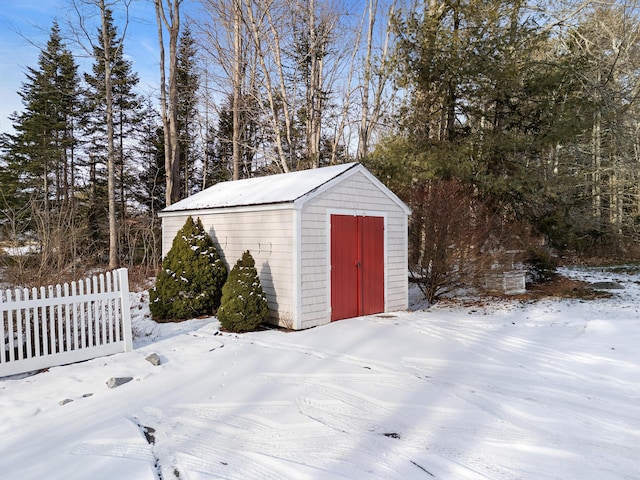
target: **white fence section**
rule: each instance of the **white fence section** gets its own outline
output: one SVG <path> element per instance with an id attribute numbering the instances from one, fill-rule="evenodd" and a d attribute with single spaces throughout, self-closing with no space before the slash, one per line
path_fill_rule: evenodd
<path id="1" fill-rule="evenodd" d="M 19 289 L 0 291 L 0 377 L 82 361 L 106 355 L 132 350 L 132 338 L 128 280 L 127 269 L 124 268 L 68 284 L 28 289 Z"/>

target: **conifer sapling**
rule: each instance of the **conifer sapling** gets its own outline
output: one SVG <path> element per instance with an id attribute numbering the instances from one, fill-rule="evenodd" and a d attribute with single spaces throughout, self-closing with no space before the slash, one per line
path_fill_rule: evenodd
<path id="1" fill-rule="evenodd" d="M 181 320 L 214 313 L 220 305 L 223 286 L 227 276 L 227 269 L 220 257 L 211 237 L 207 234 L 199 218 L 195 222 L 189 216 L 185 224 L 175 237 L 171 249 L 163 260 L 162 269 L 156 278 L 156 286 L 150 290 L 150 308 L 153 318 L 158 321 Z"/>
<path id="2" fill-rule="evenodd" d="M 248 250 L 243 253 L 242 258 L 236 262 L 222 290 L 222 296 L 221 305 L 218 311 L 217 317 L 223 329 L 234 332 L 243 332 L 255 330 L 259 324 L 266 321 L 269 315 L 268 303 L 255 267 L 255 261 Z"/>

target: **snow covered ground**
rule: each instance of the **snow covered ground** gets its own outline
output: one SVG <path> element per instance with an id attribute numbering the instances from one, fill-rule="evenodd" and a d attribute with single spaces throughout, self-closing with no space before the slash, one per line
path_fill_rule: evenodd
<path id="1" fill-rule="evenodd" d="M 571 274 L 590 281 L 619 281 L 625 289 L 612 290 L 616 297 L 591 301 L 567 300 L 492 302 L 473 307 L 437 306 L 427 310 L 347 320 L 301 332 L 265 331 L 241 335 L 219 333 L 216 319 L 157 325 L 148 319 L 148 308 L 140 294 L 132 294 L 134 327 L 137 337 L 135 351 L 50 370 L 40 374 L 0 379 L 0 478 L 7 479 L 359 479 L 640 479 L 640 277 L 611 271 L 573 270 Z M 112 389 L 105 384 L 110 377 L 130 377 L 134 380 Z M 163 362 L 155 367 L 144 358 L 155 351 Z"/>

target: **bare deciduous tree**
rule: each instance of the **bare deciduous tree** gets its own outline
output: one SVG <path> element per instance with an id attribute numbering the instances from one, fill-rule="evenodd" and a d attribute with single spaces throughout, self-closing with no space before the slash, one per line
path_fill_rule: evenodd
<path id="1" fill-rule="evenodd" d="M 224 116 L 225 109 L 230 109 L 230 132 L 218 131 L 218 135 L 226 136 L 219 141 L 231 146 L 232 179 L 236 180 L 240 178 L 243 169 L 250 170 L 251 165 L 245 165 L 247 152 L 256 150 L 258 145 L 248 145 L 245 138 L 246 123 L 250 116 L 254 122 L 258 114 L 250 110 L 248 98 L 251 93 L 251 72 L 255 73 L 256 69 L 248 65 L 252 57 L 250 40 L 248 36 L 244 11 L 244 0 L 221 1 L 217 0 L 200 0 L 204 13 L 195 22 L 199 29 L 200 42 L 206 61 L 206 87 L 210 93 L 202 100 L 206 110 L 218 111 L 219 116 Z M 215 100 L 218 95 L 222 97 L 221 105 L 216 105 Z"/>
<path id="2" fill-rule="evenodd" d="M 233 0 L 233 90 L 232 104 L 233 126 L 233 137 L 232 141 L 233 157 L 233 179 L 238 181 L 242 154 L 240 142 L 242 138 L 241 125 L 241 109 L 244 62 L 242 48 L 242 11 L 241 0 Z"/>
<path id="3" fill-rule="evenodd" d="M 107 165 L 108 187 L 109 233 L 109 268 L 113 269 L 118 266 L 118 251 L 117 244 L 118 240 L 116 214 L 116 191 L 115 168 L 116 158 L 114 142 L 114 130 L 113 107 L 112 48 L 107 27 L 109 11 L 118 3 L 122 5 L 127 13 L 130 0 L 107 2 L 103 0 L 73 0 L 73 6 L 78 16 L 80 31 L 76 31 L 77 37 L 81 36 L 93 48 L 85 50 L 90 51 L 92 55 L 96 52 L 101 52 L 103 58 L 96 58 L 96 60 L 104 64 L 104 83 L 107 139 Z M 100 48 L 95 48 L 92 36 L 86 24 L 87 18 L 82 10 L 82 5 L 97 8 L 99 12 L 101 29 Z M 124 33 L 116 48 L 122 49 Z M 126 22 L 124 30 L 126 33 Z"/>
<path id="4" fill-rule="evenodd" d="M 341 82 L 340 73 L 346 68 L 345 61 L 349 60 L 345 53 L 350 51 L 351 43 L 347 41 L 338 46 L 336 30 L 340 17 L 335 7 L 328 2 L 317 0 L 236 0 L 230 3 L 217 0 L 201 0 L 209 18 L 206 25 L 202 25 L 204 48 L 223 73 L 222 83 L 228 85 L 228 96 L 238 104 L 232 103 L 232 110 L 246 115 L 246 109 L 251 106 L 254 118 L 259 118 L 263 131 L 261 137 L 268 147 L 259 151 L 261 155 L 278 170 L 284 172 L 319 165 L 325 134 L 330 131 L 328 122 L 337 120 L 335 128 L 340 131 L 347 123 L 330 101 L 336 84 L 350 88 Z M 238 132 L 233 141 L 234 145 L 240 144 L 243 137 Z M 246 127 L 245 122 L 236 122 L 235 132 Z M 333 142 L 332 148 L 334 157 L 338 146 Z M 244 149 L 253 147 L 242 145 Z"/>
<path id="5" fill-rule="evenodd" d="M 381 118 L 384 114 L 383 107 L 385 89 L 390 79 L 390 73 L 386 65 L 388 61 L 391 36 L 391 21 L 394 15 L 396 6 L 396 0 L 392 0 L 389 5 L 384 28 L 384 39 L 379 51 L 376 65 L 374 45 L 374 37 L 376 22 L 385 18 L 378 10 L 378 0 L 368 0 L 367 13 L 368 18 L 366 44 L 363 66 L 362 81 L 360 88 L 361 92 L 361 117 L 358 132 L 358 143 L 357 158 L 361 160 L 368 154 L 373 133 Z"/>
<path id="6" fill-rule="evenodd" d="M 161 113 L 164 129 L 165 159 L 166 189 L 166 202 L 168 206 L 180 200 L 180 167 L 179 163 L 180 151 L 177 113 L 179 100 L 178 96 L 177 73 L 177 49 L 180 27 L 180 6 L 184 0 L 154 0 L 158 32 L 160 55 L 160 99 Z M 163 32 L 165 27 L 169 35 L 168 83 L 167 85 L 165 45 Z"/>
<path id="7" fill-rule="evenodd" d="M 107 9 L 104 0 L 99 0 L 99 5 L 101 18 L 102 34 L 101 38 L 104 55 L 105 99 L 106 112 L 108 171 L 108 191 L 109 213 L 109 268 L 113 269 L 118 266 L 117 247 L 116 214 L 115 183 L 115 161 L 114 136 L 113 111 L 112 63 L 111 55 L 110 40 L 108 36 L 107 23 Z"/>
<path id="8" fill-rule="evenodd" d="M 640 26 L 638 22 L 636 9 L 630 6 L 604 3 L 582 13 L 578 26 L 567 31 L 565 47 L 583 67 L 578 70 L 578 77 L 586 97 L 592 104 L 592 127 L 589 142 L 585 142 L 583 149 L 589 156 L 589 161 L 583 170 L 590 193 L 594 230 L 602 232 L 608 224 L 618 236 L 624 235 L 624 225 L 631 226 L 634 222 L 629 220 L 638 213 L 638 203 L 634 196 L 638 178 L 635 160 L 638 149 L 638 139 L 636 134 L 640 88 L 638 82 L 633 80 L 639 70 L 638 53 L 640 49 Z"/>

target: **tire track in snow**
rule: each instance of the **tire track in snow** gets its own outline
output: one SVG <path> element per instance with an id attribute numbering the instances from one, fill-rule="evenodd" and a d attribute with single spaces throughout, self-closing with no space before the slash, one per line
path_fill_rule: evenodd
<path id="1" fill-rule="evenodd" d="M 291 415 L 291 402 L 275 402 L 180 404 L 162 412 L 150 408 L 137 417 L 140 423 L 152 427 L 158 437 L 156 455 L 164 464 L 167 460 L 180 472 L 196 471 L 214 475 L 218 478 L 281 478 L 282 464 L 301 465 L 319 472 L 330 471 L 332 476 L 343 474 L 348 478 L 359 478 L 364 470 L 370 472 L 369 478 L 391 479 L 413 477 L 418 469 L 428 469 L 428 465 L 419 464 L 401 452 L 417 448 L 408 442 L 387 438 L 385 428 L 366 430 L 366 424 L 355 425 L 357 414 L 366 405 L 366 417 L 385 416 L 398 405 L 383 402 L 348 389 L 350 383 L 366 383 L 376 385 L 381 388 L 420 383 L 409 376 L 401 379 L 394 375 L 371 374 L 321 375 L 307 382 L 301 376 L 285 375 L 280 383 L 303 385 L 308 392 L 334 396 L 345 414 L 344 419 L 351 418 L 348 429 L 341 431 L 334 422 L 316 415 L 322 409 L 310 400 L 301 397 L 297 403 L 302 421 L 282 423 L 272 419 L 280 414 Z M 279 375 L 263 375 L 258 379 L 272 384 Z M 379 451 L 400 450 L 387 458 L 380 458 Z M 256 458 L 264 460 L 268 465 L 256 465 Z M 279 468 L 271 468 L 270 463 L 276 464 Z"/>
<path id="2" fill-rule="evenodd" d="M 214 474 L 218 478 L 266 478 L 282 478 L 281 471 L 284 465 L 294 465 L 298 464 L 324 472 L 328 459 L 346 464 L 346 471 L 361 472 L 361 466 L 349 468 L 349 459 L 354 453 L 353 442 L 336 438 L 335 432 L 319 422 L 311 421 L 305 417 L 305 421 L 294 425 L 285 425 L 266 419 L 256 419 L 250 414 L 238 421 L 238 415 L 231 415 L 231 420 L 227 416 L 234 405 L 228 405 L 220 412 L 215 412 L 215 404 L 205 411 L 200 407 L 191 409 L 187 406 L 182 414 L 171 416 L 171 421 L 181 425 L 179 437 L 173 434 L 173 449 L 181 455 L 180 468 Z M 357 452 L 359 456 L 369 455 L 367 463 L 376 464 L 377 458 L 368 451 Z M 215 461 L 198 461 L 197 459 L 211 458 L 211 448 L 216 450 Z M 384 470 L 384 475 L 378 478 L 394 478 L 389 476 L 394 470 Z M 282 409 L 284 414 L 290 412 L 290 406 Z M 219 422 L 223 424 L 223 430 L 217 429 Z M 193 412 L 201 414 L 199 418 L 192 416 Z M 229 430 L 229 426 L 233 427 L 236 431 Z M 267 465 L 260 465 L 261 460 Z"/>
<path id="3" fill-rule="evenodd" d="M 372 375 L 360 375 L 350 378 L 340 375 L 328 376 L 285 374 L 262 374 L 256 379 L 271 383 L 279 383 L 300 386 L 349 406 L 350 410 L 335 413 L 346 421 L 350 421 L 353 428 L 342 428 L 329 414 L 318 409 L 314 410 L 308 400 L 300 400 L 299 405 L 300 411 L 311 418 L 324 423 L 331 428 L 350 434 L 368 427 L 380 434 L 385 430 L 394 430 L 384 425 L 379 425 L 377 430 L 368 420 L 358 420 L 363 415 L 368 418 L 383 417 L 399 407 L 396 401 L 386 405 L 375 398 L 366 396 L 353 390 L 342 389 L 336 386 L 356 381 L 372 383 Z M 309 349 L 308 347 L 284 343 L 266 342 L 251 342 L 267 348 L 277 348 L 322 358 L 329 358 L 352 365 L 371 368 L 375 374 L 373 378 L 380 377 L 380 372 L 386 375 L 378 381 L 379 385 L 395 388 L 414 387 L 424 381 L 437 385 L 431 378 L 425 378 L 425 374 L 414 368 L 408 372 L 403 367 L 407 366 L 403 359 L 397 364 L 385 362 L 372 362 L 368 359 L 351 355 L 344 355 L 326 350 Z M 454 448 L 455 453 L 442 451 L 453 456 L 461 467 L 465 466 L 476 472 L 492 471 L 492 478 L 510 480 L 516 478 L 513 470 L 493 465 L 485 460 L 475 461 L 471 458 L 464 457 L 463 453 Z M 405 444 L 409 447 L 416 446 L 424 447 L 424 442 L 419 439 L 410 441 L 407 437 Z M 527 436 L 518 428 L 516 433 L 511 433 L 513 439 L 523 440 Z M 475 434 L 466 435 L 471 441 L 479 435 L 485 435 L 480 431 Z M 509 441 L 504 434 L 496 433 L 494 438 Z M 507 431 L 517 428 L 513 425 L 507 425 Z M 455 424 L 455 414 L 450 423 Z M 495 471 L 503 471 L 498 477 Z M 356 412 L 360 410 L 360 417 Z M 476 405 L 471 406 L 478 409 Z M 406 424 L 403 429 L 407 429 Z"/>
<path id="4" fill-rule="evenodd" d="M 259 437 L 263 428 L 255 422 L 241 422 L 234 418 L 222 424 L 222 428 L 217 428 L 221 425 L 213 419 L 201 419 L 191 417 L 192 410 L 185 406 L 166 412 L 162 412 L 156 409 L 146 409 L 139 417 L 138 421 L 146 426 L 154 428 L 156 437 L 155 452 L 163 468 L 171 473 L 174 469 L 188 477 L 188 471 L 195 471 L 209 474 L 219 478 L 257 480 L 278 480 L 282 478 L 278 470 L 271 465 L 264 465 L 246 458 L 248 453 L 243 443 L 235 441 L 235 431 L 248 432 Z"/>
<path id="5" fill-rule="evenodd" d="M 262 419 L 246 416 L 238 421 L 238 415 L 232 413 L 234 409 L 247 412 L 246 405 L 226 404 L 219 411 L 216 405 L 211 405 L 204 408 L 201 405 L 189 410 L 183 421 L 194 423 L 193 413 L 200 418 L 213 419 L 226 425 L 234 425 L 241 431 L 227 432 L 228 441 L 235 445 L 234 451 L 241 451 L 247 454 L 254 454 L 289 462 L 298 463 L 323 471 L 328 459 L 347 464 L 345 468 L 349 470 L 349 459 L 354 453 L 353 440 L 345 436 L 336 436 L 335 430 L 317 420 L 302 416 L 304 420 L 295 424 L 281 424 L 267 418 Z M 271 414 L 286 413 L 291 411 L 291 405 L 282 404 L 282 412 L 269 408 Z M 368 455 L 370 464 L 376 463 L 377 458 L 367 451 L 359 451 L 358 456 Z M 202 445 L 205 451 L 210 442 L 198 438 L 197 443 Z M 388 476 L 393 470 L 386 470 L 383 478 Z M 205 426 L 201 424 L 196 429 L 203 430 Z"/>
<path id="6" fill-rule="evenodd" d="M 505 367 L 497 369 L 505 377 L 497 380 L 496 375 L 491 375 L 491 367 L 470 365 L 467 373 L 457 377 L 448 373 L 445 378 L 459 378 L 459 384 L 450 381 L 444 382 L 439 378 L 433 378 L 434 382 L 481 412 L 502 421 L 494 428 L 482 433 L 482 441 L 492 445 L 504 446 L 506 454 L 517 456 L 523 454 L 548 455 L 565 458 L 565 462 L 576 461 L 571 453 L 578 444 L 581 450 L 594 452 L 614 446 L 617 451 L 624 450 L 637 443 L 640 433 L 636 430 L 630 431 L 628 427 L 634 420 L 621 424 L 620 411 L 633 413 L 633 407 L 623 398 L 619 404 L 597 404 L 597 397 L 588 397 L 583 391 L 569 392 L 565 389 L 556 389 L 553 384 L 529 384 L 517 377 L 517 369 Z M 405 363 L 421 368 L 427 362 L 433 362 L 426 359 L 405 359 Z M 469 432 L 454 433 L 459 438 L 465 438 Z M 563 397 L 563 404 L 557 401 L 561 390 Z M 479 370 L 481 375 L 473 380 Z M 610 416 L 606 412 L 616 412 Z M 633 457 L 630 451 L 629 458 Z"/>
<path id="7" fill-rule="evenodd" d="M 147 462 L 152 464 L 154 459 L 153 453 L 149 445 L 142 440 L 138 443 L 123 442 L 119 440 L 101 439 L 77 444 L 69 453 L 73 455 L 100 456 L 128 459 Z"/>
<path id="8" fill-rule="evenodd" d="M 179 472 L 195 471 L 212 474 L 219 478 L 238 478 L 259 479 L 282 478 L 281 471 L 284 463 L 294 465 L 298 464 L 324 472 L 328 461 L 339 464 L 347 474 L 347 478 L 357 478 L 365 465 L 375 465 L 380 472 L 370 478 L 403 478 L 392 475 L 396 469 L 386 464 L 367 448 L 358 450 L 359 437 L 337 436 L 335 431 L 320 422 L 301 416 L 305 420 L 294 424 L 281 424 L 268 418 L 260 418 L 248 412 L 247 404 L 223 404 L 219 410 L 216 405 L 184 404 L 161 413 L 151 409 L 138 416 L 138 421 L 153 428 L 158 439 L 155 452 L 162 465 L 169 462 Z M 263 405 L 259 402 L 252 404 L 264 413 L 290 415 L 291 404 L 283 402 Z M 366 461 L 356 464 L 351 461 L 355 451 L 359 458 L 366 457 Z M 268 465 L 259 465 L 263 459 Z"/>
<path id="9" fill-rule="evenodd" d="M 480 460 L 465 456 L 463 452 L 455 448 L 440 448 L 433 444 L 432 431 L 438 429 L 436 436 L 447 436 L 454 432 L 472 440 L 484 432 L 478 424 L 476 431 L 471 431 L 468 424 L 457 429 L 442 427 L 440 424 L 459 425 L 461 410 L 435 407 L 426 404 L 422 405 L 387 402 L 351 389 L 342 381 L 340 385 L 334 385 L 331 377 L 324 375 L 287 375 L 283 377 L 276 375 L 263 375 L 263 381 L 309 386 L 309 393 L 320 394 L 324 399 L 298 397 L 297 404 L 300 412 L 308 417 L 352 438 L 366 438 L 359 455 L 368 455 L 370 451 L 390 452 L 386 458 L 375 457 L 371 461 L 384 469 L 383 478 L 413 478 L 417 476 L 417 469 L 427 472 L 432 468 L 428 462 L 413 460 L 423 457 L 425 451 L 431 449 L 441 459 L 443 453 L 449 457 L 444 463 L 455 463 L 457 471 L 465 478 L 486 478 L 487 471 L 491 473 L 491 478 L 509 480 L 516 478 L 514 471 L 491 463 L 485 459 Z M 520 432 L 512 437 L 521 441 L 525 432 Z M 431 424 L 429 418 L 437 417 L 438 426 Z M 358 380 L 366 381 L 366 377 L 358 376 Z M 505 439 L 498 434 L 496 438 Z"/>
<path id="10" fill-rule="evenodd" d="M 258 340 L 254 338 L 248 339 L 238 337 L 234 339 L 243 343 L 250 344 L 269 349 L 277 349 L 309 356 L 321 359 L 328 359 L 378 372 L 396 376 L 406 375 L 406 372 L 399 370 L 395 364 L 372 359 L 365 357 L 350 355 L 327 349 L 318 349 L 303 345 L 284 342 L 266 341 Z"/>

